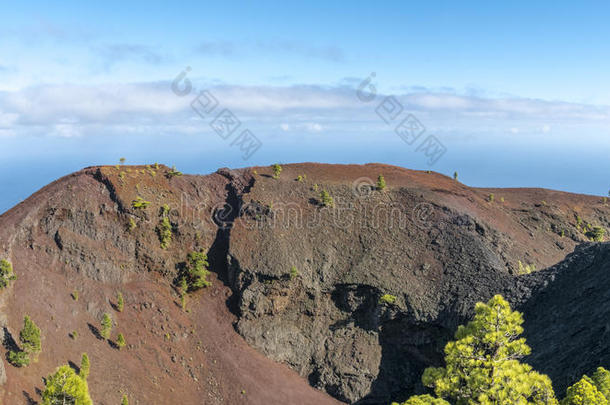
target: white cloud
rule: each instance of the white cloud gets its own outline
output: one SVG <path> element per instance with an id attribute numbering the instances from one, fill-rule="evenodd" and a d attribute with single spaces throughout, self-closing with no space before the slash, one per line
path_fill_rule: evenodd
<path id="1" fill-rule="evenodd" d="M 85 136 L 102 132 L 127 134 L 169 131 L 186 134 L 210 130 L 208 124 L 189 107 L 198 90 L 185 97 L 179 97 L 172 93 L 169 82 L 158 83 L 110 84 L 101 86 L 65 85 L 50 85 L 30 87 L 21 90 L 0 92 L 0 129 L 5 135 L 9 131 L 20 135 L 41 134 L 66 137 Z M 296 134 L 300 132 L 316 133 L 334 131 L 356 134 L 392 132 L 397 122 L 391 125 L 384 123 L 374 111 L 385 96 L 377 95 L 376 99 L 367 103 L 357 99 L 355 88 L 344 86 L 332 87 L 310 86 L 239 86 L 217 85 L 207 88 L 219 102 L 218 110 L 226 107 L 236 114 L 245 127 L 256 128 L 259 135 L 280 130 Z M 584 127 L 602 129 L 606 138 L 610 127 L 610 107 L 516 98 L 486 98 L 444 93 L 419 92 L 395 96 L 404 108 L 403 114 L 413 113 L 430 132 L 459 133 L 473 136 L 481 135 L 507 136 L 506 127 L 514 135 L 550 133 L 552 122 L 553 133 L 576 131 Z"/>

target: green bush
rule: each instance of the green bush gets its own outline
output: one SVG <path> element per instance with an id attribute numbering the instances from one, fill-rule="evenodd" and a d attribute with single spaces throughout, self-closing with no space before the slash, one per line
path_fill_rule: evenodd
<path id="1" fill-rule="evenodd" d="M 174 177 L 181 176 L 184 174 L 176 169 L 175 166 L 172 166 L 171 170 L 170 170 L 166 173 L 166 177 L 169 179 L 173 178 Z"/>
<path id="2" fill-rule="evenodd" d="M 393 295 L 389 294 L 383 294 L 379 299 L 378 303 L 380 304 L 384 304 L 393 305 L 396 303 L 397 297 Z"/>
<path id="3" fill-rule="evenodd" d="M 0 262 L 0 288 L 6 288 L 9 284 L 10 281 L 16 280 L 16 275 L 14 274 L 12 264 L 8 261 L 3 258 Z"/>
<path id="4" fill-rule="evenodd" d="M 598 367 L 594 374 L 592 375 L 591 379 L 595 385 L 598 390 L 610 401 L 610 371 L 609 371 L 602 367 Z"/>
<path id="5" fill-rule="evenodd" d="M 376 186 L 377 190 L 381 191 L 385 189 L 386 187 L 386 183 L 383 175 L 379 175 L 378 178 Z"/>
<path id="6" fill-rule="evenodd" d="M 420 395 L 411 397 L 407 401 L 400 404 L 393 402 L 392 405 L 450 405 L 450 403 L 442 399 L 435 398 L 431 396 L 426 394 L 427 395 Z"/>
<path id="7" fill-rule="evenodd" d="M 455 181 L 458 181 L 458 173 L 459 172 L 455 171 L 453 177 Z"/>
<path id="8" fill-rule="evenodd" d="M 297 270 L 296 266 L 292 266 L 290 270 L 290 278 L 292 279 L 298 276 L 299 275 L 298 268 Z"/>
<path id="9" fill-rule="evenodd" d="M 561 401 L 561 405 L 608 405 L 608 401 L 604 395 L 598 390 L 591 379 L 586 376 L 584 376 L 581 380 L 568 388 L 566 397 Z"/>
<path id="10" fill-rule="evenodd" d="M 495 198 L 494 194 L 492 192 L 490 195 L 489 193 L 488 200 L 490 202 L 494 202 Z"/>
<path id="11" fill-rule="evenodd" d="M 117 338 L 117 342 L 116 342 L 119 349 L 120 351 L 124 346 L 125 348 L 126 343 L 125 339 L 122 333 L 119 333 Z"/>
<path id="12" fill-rule="evenodd" d="M 597 226 L 596 226 L 589 230 L 586 234 L 586 235 L 589 239 L 593 241 L 600 242 L 604 240 L 605 233 L 605 229 L 601 227 Z"/>
<path id="13" fill-rule="evenodd" d="M 137 196 L 135 200 L 132 201 L 132 207 L 135 209 L 146 209 L 151 203 L 148 201 L 146 201 L 139 196 Z"/>
<path id="14" fill-rule="evenodd" d="M 526 264 L 525 267 L 521 261 L 518 261 L 518 274 L 522 275 L 525 274 L 529 274 L 537 270 L 535 264 Z"/>
<path id="15" fill-rule="evenodd" d="M 10 350 L 8 356 L 8 360 L 13 366 L 17 367 L 21 367 L 29 365 L 30 361 L 29 354 L 24 351 L 14 351 Z"/>
<path id="16" fill-rule="evenodd" d="M 334 200 L 326 190 L 322 190 L 320 194 L 321 204 L 326 207 L 334 207 Z"/>
<path id="17" fill-rule="evenodd" d="M 276 163 L 271 166 L 273 171 L 273 178 L 275 179 L 279 179 L 282 168 L 279 164 Z"/>

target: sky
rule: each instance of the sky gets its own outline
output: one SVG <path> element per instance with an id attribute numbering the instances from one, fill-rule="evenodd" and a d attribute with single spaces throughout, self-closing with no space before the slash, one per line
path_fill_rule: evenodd
<path id="1" fill-rule="evenodd" d="M 471 186 L 542 187 L 606 196 L 610 187 L 608 153 L 610 149 L 610 2 L 524 1 L 503 2 L 445 1 L 413 2 L 180 2 L 50 2 L 23 1 L 4 8 L 0 20 L 0 212 L 5 211 L 52 180 L 92 164 L 115 164 L 121 156 L 133 164 L 161 162 L 191 173 L 210 173 L 218 168 L 310 161 L 345 163 L 381 162 L 451 175 L 457 169 L 461 181 Z M 214 125 L 227 114 L 238 127 Z M 244 148 L 240 140 L 248 139 L 259 147 Z M 212 103 L 203 109 L 201 94 Z"/>

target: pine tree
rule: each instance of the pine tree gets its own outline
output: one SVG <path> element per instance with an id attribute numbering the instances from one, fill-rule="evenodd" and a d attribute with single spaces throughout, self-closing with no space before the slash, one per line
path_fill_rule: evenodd
<path id="1" fill-rule="evenodd" d="M 41 351 L 41 331 L 31 319 L 27 314 L 24 318 L 24 324 L 23 328 L 20 332 L 20 342 L 22 343 L 23 349 L 26 353 L 36 356 Z"/>
<path id="2" fill-rule="evenodd" d="M 209 274 L 207 256 L 201 249 L 199 252 L 190 252 L 187 259 L 186 274 L 188 279 L 187 282 L 190 290 L 196 290 L 201 288 L 210 286 L 212 284 L 206 279 Z"/>
<path id="3" fill-rule="evenodd" d="M 21 367 L 29 365 L 30 361 L 29 355 L 26 352 L 22 351 L 16 351 L 10 350 L 8 354 L 8 359 L 9 363 L 16 367 Z"/>
<path id="4" fill-rule="evenodd" d="M 129 405 L 128 400 L 128 399 L 127 395 L 124 394 L 122 398 L 121 405 Z"/>
<path id="5" fill-rule="evenodd" d="M 119 348 L 119 350 L 123 348 L 126 344 L 125 338 L 124 337 L 122 333 L 119 333 L 117 339 L 117 345 Z"/>
<path id="6" fill-rule="evenodd" d="M 608 405 L 608 401 L 605 396 L 601 393 L 593 383 L 591 379 L 586 376 L 584 376 L 580 381 L 568 388 L 566 397 L 561 401 L 561 405 Z"/>
<path id="7" fill-rule="evenodd" d="M 13 269 L 12 264 L 8 261 L 3 258 L 0 262 L 0 288 L 4 288 L 8 286 L 9 282 L 16 279 Z"/>
<path id="8" fill-rule="evenodd" d="M 386 183 L 383 175 L 379 175 L 378 178 L 376 186 L 377 190 L 381 191 L 385 189 L 386 187 Z"/>
<path id="9" fill-rule="evenodd" d="M 460 325 L 455 335 L 456 340 L 448 343 L 445 348 L 445 367 L 426 369 L 422 378 L 424 385 L 434 388 L 437 396 L 453 400 L 457 405 L 470 404 L 557 404 L 549 378 L 532 370 L 531 366 L 519 362 L 520 358 L 527 356 L 531 351 L 524 338 L 519 338 L 523 330 L 522 326 L 523 320 L 521 313 L 512 310 L 507 302 L 501 296 L 497 295 L 486 304 L 477 302 L 474 319 L 465 326 Z"/>
<path id="10" fill-rule="evenodd" d="M 122 293 L 119 291 L 117 294 L 117 310 L 120 312 L 122 312 L 124 308 L 124 301 Z"/>
<path id="11" fill-rule="evenodd" d="M 186 308 L 186 296 L 188 289 L 188 285 L 185 277 L 181 277 L 179 284 L 179 290 L 181 302 L 181 306 L 184 311 Z"/>
<path id="12" fill-rule="evenodd" d="M 93 404 L 88 391 L 88 386 L 86 380 L 77 375 L 70 366 L 65 365 L 58 368 L 55 373 L 47 377 L 45 381 L 45 388 L 42 393 L 42 405 L 58 405 L 62 404 L 81 405 L 91 405 Z"/>
<path id="13" fill-rule="evenodd" d="M 322 190 L 320 194 L 320 197 L 322 205 L 326 207 L 334 207 L 334 200 L 326 190 Z"/>
<path id="14" fill-rule="evenodd" d="M 113 324 L 112 319 L 109 314 L 105 313 L 101 322 L 101 324 L 102 328 L 100 332 L 101 336 L 105 339 L 109 339 Z"/>
<path id="15" fill-rule="evenodd" d="M 79 372 L 80 377 L 86 380 L 88 378 L 90 371 L 90 362 L 87 354 L 83 353 L 82 355 L 80 369 L 80 374 Z"/>
<path id="16" fill-rule="evenodd" d="M 448 402 L 442 399 L 435 398 L 429 395 L 421 395 L 417 396 L 414 396 L 410 398 L 405 402 L 401 404 L 395 402 L 391 405 L 451 405 Z"/>
<path id="17" fill-rule="evenodd" d="M 610 371 L 609 371 L 602 367 L 599 367 L 591 377 L 597 389 L 610 401 Z"/>
<path id="18" fill-rule="evenodd" d="M 282 168 L 278 163 L 272 165 L 273 174 L 273 178 L 275 179 L 279 179 Z"/>

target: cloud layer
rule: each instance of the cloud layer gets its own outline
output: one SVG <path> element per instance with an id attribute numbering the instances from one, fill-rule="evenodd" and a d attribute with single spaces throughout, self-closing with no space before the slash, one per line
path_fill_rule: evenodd
<path id="1" fill-rule="evenodd" d="M 169 82 L 90 86 L 72 85 L 49 85 L 30 87 L 17 91 L 0 93 L 0 135 L 88 136 L 101 133 L 120 134 L 171 131 L 180 133 L 209 132 L 207 125 L 189 106 L 199 90 L 206 89 L 218 100 L 220 107 L 230 109 L 241 121 L 259 129 L 263 136 L 267 133 L 313 133 L 317 134 L 347 132 L 358 134 L 392 130 L 399 120 L 386 124 L 378 113 L 383 114 L 383 102 L 395 102 L 402 115 L 413 114 L 430 130 L 442 134 L 459 133 L 463 135 L 512 135 L 537 133 L 544 134 L 552 133 L 561 128 L 566 130 L 593 129 L 606 138 L 610 127 L 610 107 L 518 98 L 486 98 L 447 92 L 443 93 L 424 90 L 398 95 L 388 101 L 387 96 L 378 94 L 370 101 L 364 102 L 357 96 L 356 88 L 348 86 L 327 87 L 306 85 L 294 86 L 236 86 L 222 85 L 194 88 L 188 96 L 179 97 L 173 93 Z"/>

